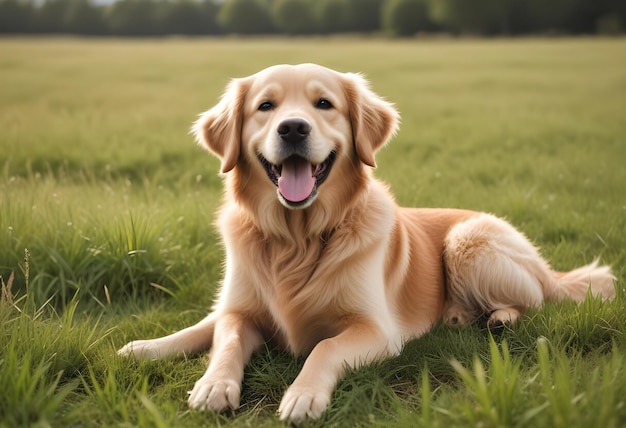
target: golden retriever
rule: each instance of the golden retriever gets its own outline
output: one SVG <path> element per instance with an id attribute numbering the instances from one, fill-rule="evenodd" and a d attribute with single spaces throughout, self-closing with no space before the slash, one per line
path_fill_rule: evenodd
<path id="1" fill-rule="evenodd" d="M 346 369 L 399 353 L 405 342 L 426 332 L 442 319 L 450 325 L 463 325 L 486 313 L 492 325 L 515 321 L 526 307 L 539 307 L 545 299 L 583 299 L 591 286 L 591 293 L 607 298 L 614 296 L 614 278 L 609 267 L 593 263 L 567 273 L 554 272 L 527 238 L 505 221 L 488 214 L 462 210 L 400 208 L 385 185 L 374 178 L 375 153 L 395 134 L 399 117 L 393 105 L 372 92 L 362 75 L 335 71 L 313 64 L 273 66 L 246 78 L 233 80 L 217 105 L 200 116 L 192 130 L 200 143 L 221 159 L 221 171 L 225 180 L 225 196 L 217 221 L 226 251 L 224 280 L 211 314 L 195 325 L 165 337 L 131 342 L 118 351 L 139 358 L 157 358 L 212 349 L 207 372 L 195 383 L 188 400 L 190 408 L 220 411 L 239 407 L 244 368 L 253 351 L 268 340 L 307 358 L 300 373 L 286 392 L 279 407 L 280 419 L 295 422 L 319 418 L 329 403 L 334 387 Z"/>

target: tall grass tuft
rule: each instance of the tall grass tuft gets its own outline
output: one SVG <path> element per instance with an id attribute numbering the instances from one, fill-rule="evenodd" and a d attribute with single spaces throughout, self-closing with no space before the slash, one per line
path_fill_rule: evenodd
<path id="1" fill-rule="evenodd" d="M 472 426 L 482 425 L 491 427 L 510 426 L 519 418 L 520 410 L 520 404 L 518 400 L 521 388 L 520 375 L 520 362 L 512 360 L 508 347 L 504 340 L 499 347 L 491 337 L 489 343 L 489 354 L 486 359 L 489 364 L 488 372 L 478 355 L 474 358 L 473 367 L 471 371 L 455 360 L 451 360 L 451 364 L 460 377 L 469 394 L 474 399 L 460 406 L 462 417 Z"/>
<path id="2" fill-rule="evenodd" d="M 579 355 L 569 355 L 554 346 L 545 338 L 539 338 L 537 345 L 539 375 L 537 380 L 541 385 L 540 395 L 545 399 L 545 412 L 542 419 L 546 423 L 555 427 L 586 426 L 620 426 L 626 415 L 623 381 L 626 376 L 626 367 L 624 367 L 624 355 L 615 347 L 606 355 L 598 356 L 586 361 Z M 585 377 L 572 376 L 572 373 L 586 373 Z"/>
<path id="3" fill-rule="evenodd" d="M 83 317 L 80 321 L 76 317 L 77 299 L 71 300 L 62 314 L 58 314 L 49 300 L 40 306 L 28 291 L 30 285 L 30 252 L 26 248 L 23 269 L 27 289 L 25 293 L 16 296 L 12 293 L 13 273 L 6 284 L 1 277 L 2 295 L 0 303 L 0 388 L 3 392 L 3 398 L 0 402 L 0 415 L 4 415 L 0 421 L 8 426 L 50 426 L 63 420 L 68 400 L 76 392 L 79 385 L 79 375 L 89 364 L 99 343 L 107 337 L 110 332 L 101 333 L 98 319 Z"/>
<path id="4" fill-rule="evenodd" d="M 64 372 L 54 372 L 51 363 L 41 359 L 37 360 L 31 353 L 20 354 L 14 343 L 10 343 L 3 351 L 0 363 L 0 384 L 4 397 L 0 404 L 0 414 L 4 415 L 2 422 L 8 426 L 51 426 L 53 421 L 57 421 L 65 400 L 76 388 L 79 383 L 75 380 L 68 382 L 60 382 Z"/>

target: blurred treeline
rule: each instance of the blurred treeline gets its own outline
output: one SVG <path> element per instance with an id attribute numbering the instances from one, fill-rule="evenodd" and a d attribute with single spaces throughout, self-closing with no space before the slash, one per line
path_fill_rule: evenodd
<path id="1" fill-rule="evenodd" d="M 301 35 L 347 33 L 384 33 L 399 36 L 408 36 L 418 33 L 441 33 L 483 35 L 560 34 L 622 34 L 626 27 L 626 0 L 185 0 L 0 0 L 0 33 L 24 33 L 133 36 L 249 34 L 278 34 Z"/>

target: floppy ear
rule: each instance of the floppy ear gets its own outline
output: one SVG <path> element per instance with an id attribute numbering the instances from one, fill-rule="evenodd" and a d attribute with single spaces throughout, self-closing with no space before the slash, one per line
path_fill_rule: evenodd
<path id="1" fill-rule="evenodd" d="M 357 154 L 362 162 L 372 167 L 376 167 L 375 154 L 397 131 L 399 122 L 399 114 L 393 105 L 376 94 L 370 89 L 369 84 L 361 74 L 344 73 L 344 86 L 349 105 L 349 111 L 352 128 L 353 138 Z"/>
<path id="2" fill-rule="evenodd" d="M 215 154 L 221 161 L 221 173 L 227 173 L 235 167 L 239 158 L 241 147 L 241 137 L 243 121 L 243 106 L 248 85 L 246 79 L 233 79 L 227 87 L 218 104 L 209 110 L 201 114 L 199 118 L 192 126 L 191 133 L 195 135 L 197 142 Z"/>

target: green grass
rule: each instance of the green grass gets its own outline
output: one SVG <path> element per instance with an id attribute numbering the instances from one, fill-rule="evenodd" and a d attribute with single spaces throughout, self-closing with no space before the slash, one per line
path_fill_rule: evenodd
<path id="1" fill-rule="evenodd" d="M 117 357 L 114 351 L 130 339 L 160 336 L 194 323 L 206 314 L 220 277 L 222 252 L 211 220 L 222 194 L 217 161 L 195 146 L 187 130 L 198 113 L 213 106 L 229 77 L 248 75 L 273 63 L 317 62 L 340 70 L 366 72 L 377 92 L 394 101 L 404 117 L 400 134 L 379 154 L 376 175 L 388 182 L 402 205 L 462 207 L 492 212 L 508 218 L 538 244 L 557 269 L 570 269 L 601 256 L 618 275 L 618 296 L 613 302 L 553 303 L 527 313 L 518 324 L 493 337 L 478 324 L 459 330 L 439 325 L 422 338 L 409 342 L 401 356 L 350 373 L 338 386 L 331 406 L 316 426 L 449 426 L 618 427 L 626 424 L 626 310 L 624 289 L 626 257 L 626 73 L 626 39 L 409 40 L 357 39 L 220 39 L 107 40 L 0 38 L 0 273 L 5 292 L 0 305 L 0 426 L 281 426 L 274 414 L 283 392 L 304 362 L 272 348 L 257 353 L 246 371 L 241 410 L 225 415 L 188 411 L 185 395 L 206 367 L 206 356 L 138 362 Z"/>

